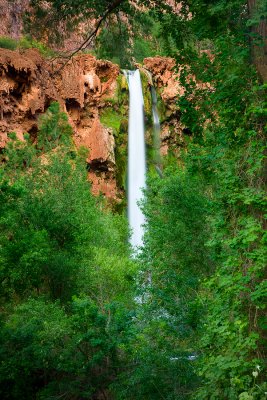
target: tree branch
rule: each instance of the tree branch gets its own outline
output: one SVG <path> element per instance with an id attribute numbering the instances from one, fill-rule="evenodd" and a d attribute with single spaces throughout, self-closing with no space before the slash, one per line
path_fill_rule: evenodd
<path id="1" fill-rule="evenodd" d="M 97 23 L 95 28 L 79 47 L 69 55 L 67 56 L 67 60 L 58 70 L 54 72 L 54 75 L 60 72 L 66 65 L 72 57 L 80 51 L 87 47 L 91 42 L 98 32 L 100 27 L 102 24 L 110 14 L 116 10 L 122 3 L 126 1 L 127 0 L 115 0 L 108 8 L 100 18 Z"/>

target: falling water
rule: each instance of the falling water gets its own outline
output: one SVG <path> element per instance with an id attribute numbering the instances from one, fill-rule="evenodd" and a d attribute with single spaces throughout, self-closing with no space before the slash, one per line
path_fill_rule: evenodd
<path id="1" fill-rule="evenodd" d="M 154 138 L 153 142 L 154 154 L 154 159 L 155 167 L 160 176 L 162 176 L 162 167 L 160 151 L 160 122 L 158 110 L 157 105 L 157 96 L 156 91 L 154 86 L 152 84 L 151 88 L 152 106 L 152 110 L 154 129 Z M 151 75 L 151 79 L 152 81 L 152 77 Z"/>
<path id="2" fill-rule="evenodd" d="M 132 246 L 136 251 L 143 243 L 143 239 L 145 218 L 143 213 L 138 204 L 143 197 L 142 189 L 144 189 L 146 185 L 146 167 L 145 144 L 144 113 L 144 102 L 140 74 L 139 69 L 135 71 L 127 71 L 126 75 L 128 81 L 130 97 L 129 116 L 128 156 L 128 217 L 130 226 L 132 231 L 131 242 Z"/>

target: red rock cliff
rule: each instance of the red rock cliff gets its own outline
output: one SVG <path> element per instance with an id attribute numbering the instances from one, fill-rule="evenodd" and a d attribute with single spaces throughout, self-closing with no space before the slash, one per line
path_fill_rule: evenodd
<path id="1" fill-rule="evenodd" d="M 16 132 L 19 138 L 23 139 L 23 133 L 27 132 L 34 137 L 37 132 L 38 116 L 46 111 L 52 101 L 57 101 L 61 104 L 62 110 L 66 111 L 74 132 L 74 141 L 77 146 L 84 146 L 89 149 L 90 179 L 93 184 L 93 193 L 103 192 L 106 196 L 114 198 L 117 192 L 115 178 L 114 138 L 112 130 L 102 125 L 100 121 L 100 113 L 108 98 L 112 98 L 115 94 L 119 72 L 119 67 L 108 61 L 98 60 L 93 56 L 84 54 L 76 57 L 64 66 L 58 62 L 53 71 L 51 66 L 42 58 L 36 50 L 27 50 L 22 53 L 15 51 L 0 49 L 0 147 L 4 147 L 7 140 L 7 134 L 12 131 Z M 54 75 L 55 69 L 61 70 Z"/>
<path id="2" fill-rule="evenodd" d="M 88 54 L 78 55 L 65 64 L 62 60 L 53 65 L 39 55 L 38 50 L 30 49 L 22 52 L 0 49 L 0 148 L 4 148 L 8 138 L 8 133 L 14 131 L 23 141 L 23 134 L 27 132 L 35 139 L 38 131 L 38 117 L 48 108 L 52 101 L 58 101 L 63 109 L 67 114 L 74 133 L 74 141 L 77 147 L 84 146 L 89 150 L 88 163 L 90 167 L 88 175 L 92 185 L 92 190 L 94 194 L 103 193 L 107 198 L 118 199 L 121 194 L 116 181 L 117 171 L 116 167 L 114 130 L 103 125 L 100 117 L 106 109 L 118 112 L 118 107 L 115 103 L 118 93 L 118 77 L 120 73 L 119 67 L 108 61 L 98 60 L 93 56 Z M 183 127 L 180 122 L 179 113 L 176 104 L 177 96 L 182 95 L 184 90 L 179 83 L 179 72 L 175 71 L 175 60 L 168 58 L 158 57 L 144 59 L 144 67 L 152 73 L 154 83 L 158 89 L 164 109 L 161 133 L 161 152 L 164 156 L 170 149 L 177 155 L 183 142 Z M 127 104 L 123 117 L 127 114 Z"/>

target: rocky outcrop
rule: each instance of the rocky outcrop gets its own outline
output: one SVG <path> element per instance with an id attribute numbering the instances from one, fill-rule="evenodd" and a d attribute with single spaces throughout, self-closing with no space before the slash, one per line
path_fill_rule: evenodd
<path id="1" fill-rule="evenodd" d="M 162 89 L 161 92 L 161 97 L 169 108 L 173 106 L 178 96 L 184 95 L 184 89 L 179 82 L 180 72 L 176 70 L 176 62 L 173 58 L 167 57 L 153 57 L 149 58 L 144 58 L 144 67 L 150 71 L 153 77 L 154 84 L 156 85 L 158 89 Z"/>
<path id="2" fill-rule="evenodd" d="M 184 134 L 186 130 L 180 120 L 180 114 L 177 105 L 177 99 L 185 93 L 185 88 L 181 85 L 180 80 L 181 69 L 177 67 L 176 61 L 172 58 L 168 57 L 153 57 L 144 59 L 144 65 L 145 69 L 149 70 L 153 78 L 153 83 L 157 89 L 160 116 L 161 122 L 161 146 L 160 151 L 162 156 L 166 156 L 169 150 L 174 152 L 176 156 L 179 156 L 180 149 L 184 144 Z"/>
<path id="3" fill-rule="evenodd" d="M 62 110 L 66 112 L 73 131 L 74 144 L 78 147 L 82 146 L 88 149 L 88 177 L 92 184 L 92 190 L 94 194 L 102 193 L 107 197 L 115 200 L 123 197 L 121 192 L 125 187 L 125 175 L 127 159 L 127 132 L 128 96 L 126 79 L 120 74 L 119 67 L 106 60 L 97 60 L 94 56 L 87 54 L 81 54 L 68 61 L 57 61 L 52 64 L 39 55 L 38 50 L 30 49 L 22 52 L 0 49 L 0 148 L 5 147 L 8 137 L 8 133 L 14 131 L 22 141 L 24 133 L 28 132 L 35 141 L 37 136 L 39 116 L 44 113 L 52 101 L 59 101 Z M 172 58 L 156 57 L 144 59 L 144 68 L 151 72 L 158 95 L 158 100 L 161 119 L 161 154 L 166 155 L 170 150 L 179 156 L 179 150 L 184 144 L 184 133 L 190 134 L 180 122 L 180 115 L 176 104 L 178 96 L 184 94 L 184 89 L 179 82 L 179 71 L 176 70 L 175 62 Z M 147 116 L 151 116 L 150 77 L 145 95 L 146 110 Z M 148 131 L 148 143 L 153 143 L 152 137 Z"/>
<path id="4" fill-rule="evenodd" d="M 115 158 L 114 151 L 115 143 L 112 129 L 104 126 L 100 120 L 101 111 L 106 105 L 107 100 L 115 96 L 119 67 L 108 61 L 98 60 L 91 55 L 78 55 L 65 65 L 61 62 L 54 63 L 53 67 L 45 60 L 40 55 L 35 49 L 27 50 L 22 53 L 15 51 L 0 49 L 0 147 L 4 147 L 8 139 L 8 133 L 12 131 L 16 132 L 18 137 L 23 139 L 23 133 L 28 132 L 35 139 L 38 128 L 38 118 L 48 107 L 52 101 L 58 101 L 62 109 L 67 112 L 69 120 L 74 132 L 74 141 L 77 146 L 84 146 L 89 150 L 88 161 L 90 171 L 89 176 L 93 186 L 93 193 L 103 192 L 106 197 L 116 197 L 115 164 Z"/>

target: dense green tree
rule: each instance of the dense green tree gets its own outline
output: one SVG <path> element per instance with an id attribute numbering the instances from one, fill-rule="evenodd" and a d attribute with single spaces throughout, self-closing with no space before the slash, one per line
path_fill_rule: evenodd
<path id="1" fill-rule="evenodd" d="M 216 268 L 215 273 L 206 280 L 200 293 L 200 301 L 206 305 L 206 315 L 199 333 L 202 355 L 199 359 L 199 373 L 203 378 L 202 385 L 195 397 L 199 399 L 213 398 L 218 399 L 264 399 L 266 388 L 264 381 L 265 337 L 266 324 L 264 317 L 266 293 L 264 278 L 266 271 L 265 215 L 266 211 L 266 180 L 264 176 L 266 165 L 266 85 L 262 85 L 251 62 L 251 42 L 248 27 L 250 19 L 244 2 L 215 2 L 209 5 L 207 13 L 200 9 L 202 2 L 191 2 L 196 5 L 195 17 L 190 24 L 201 46 L 208 46 L 209 53 L 190 50 L 190 65 L 197 81 L 207 84 L 205 88 L 196 85 L 196 81 L 189 82 L 185 72 L 183 80 L 188 92 L 178 100 L 183 120 L 193 134 L 184 162 L 191 173 L 201 173 L 210 191 L 212 203 L 211 236 L 207 244 L 212 249 L 213 261 Z"/>
<path id="2" fill-rule="evenodd" d="M 119 399 L 153 399 L 157 398 L 172 399 L 188 399 L 197 384 L 197 378 L 194 372 L 194 366 L 197 349 L 193 344 L 196 340 L 196 329 L 202 312 L 202 308 L 197 299 L 197 293 L 201 279 L 212 271 L 212 266 L 210 256 L 205 247 L 205 243 L 209 235 L 207 220 L 209 213 L 209 203 L 203 192 L 203 187 L 201 181 L 176 168 L 165 170 L 163 179 L 152 177 L 148 182 L 149 188 L 146 192 L 146 201 L 143 205 L 147 223 L 147 228 L 143 252 L 140 256 L 141 270 L 138 282 L 137 300 L 138 304 L 133 328 L 134 334 L 129 343 L 129 354 L 133 361 L 133 367 L 119 377 L 127 382 L 120 382 L 119 391 Z"/>
<path id="3" fill-rule="evenodd" d="M 134 63 L 142 63 L 144 58 L 159 55 L 169 55 L 165 48 L 165 42 L 161 36 L 161 26 L 154 14 L 147 11 L 144 12 L 139 14 L 137 19 L 133 16 L 129 16 L 127 23 L 123 22 L 119 15 L 116 15 L 116 19 L 112 16 L 106 20 L 103 24 L 100 32 L 97 36 L 95 43 L 95 49 L 97 57 L 111 60 L 113 62 L 117 63 L 123 68 L 132 68 Z"/>
<path id="4" fill-rule="evenodd" d="M 68 399 L 79 399 L 96 398 L 106 391 L 116 375 L 120 365 L 118 347 L 120 333 L 116 327 L 114 330 L 114 322 L 108 320 L 108 316 L 101 312 L 95 303 L 87 297 L 83 296 L 79 298 L 75 297 L 67 308 L 62 308 L 58 302 L 50 302 L 42 298 L 31 298 L 15 307 L 6 320 L 1 330 L 1 379 L 1 398 L 6 399 L 45 399 L 61 397 Z M 125 313 L 123 318 L 128 319 Z"/>
<path id="5" fill-rule="evenodd" d="M 8 145 L 2 156 L 4 161 L 0 169 L 0 206 L 1 210 L 0 225 L 1 304 L 2 314 L 0 334 L 1 365 L 0 370 L 0 394 L 2 399 L 45 399 L 59 397 L 70 399 L 94 398 L 107 390 L 120 366 L 119 347 L 123 339 L 121 335 L 127 325 L 132 304 L 132 285 L 137 264 L 129 259 L 128 229 L 122 216 L 113 216 L 105 208 L 103 202 L 91 195 L 87 175 L 84 150 L 75 150 L 70 136 L 71 132 L 66 115 L 60 112 L 58 103 L 53 103 L 45 115 L 41 118 L 37 142 L 32 142 L 27 134 L 24 141 L 18 141 L 13 133 Z"/>

